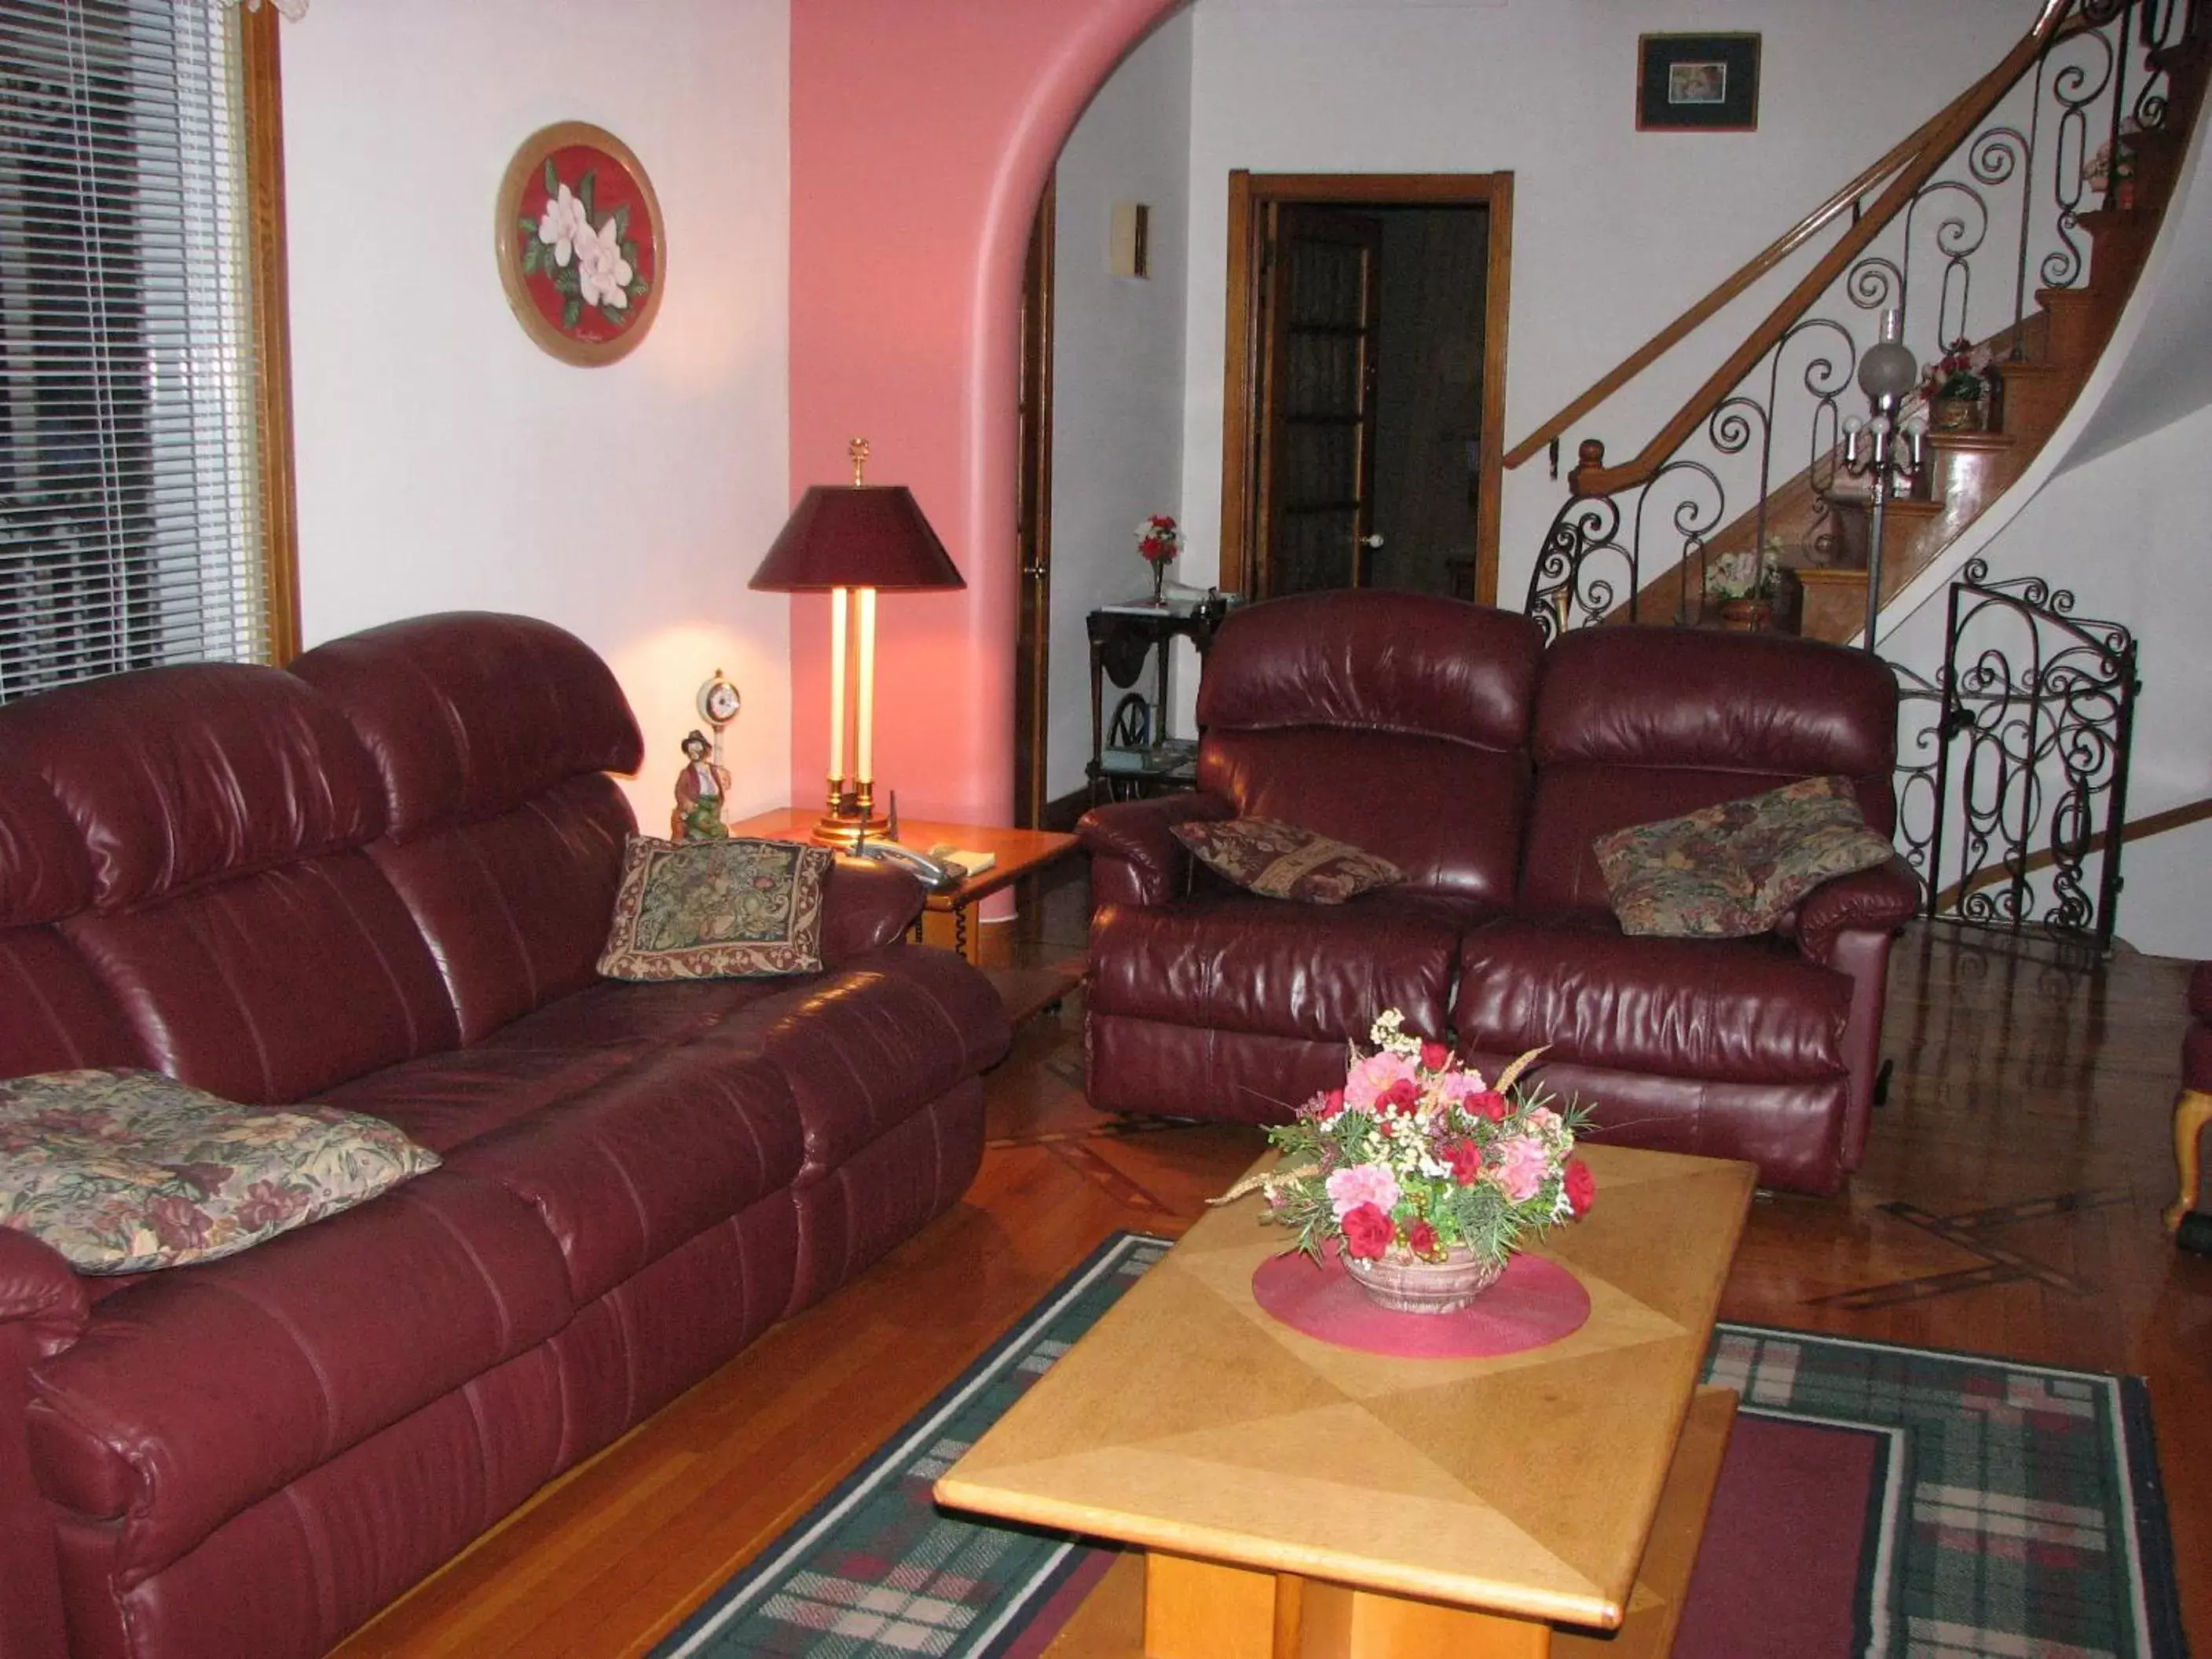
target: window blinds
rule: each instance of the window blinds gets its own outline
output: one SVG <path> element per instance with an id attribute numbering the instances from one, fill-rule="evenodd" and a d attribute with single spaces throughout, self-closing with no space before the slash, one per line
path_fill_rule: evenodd
<path id="1" fill-rule="evenodd" d="M 207 0 L 0 0 L 0 702 L 71 681 L 167 661 L 265 659 L 268 653 L 257 435 L 246 149 L 234 9 Z"/>

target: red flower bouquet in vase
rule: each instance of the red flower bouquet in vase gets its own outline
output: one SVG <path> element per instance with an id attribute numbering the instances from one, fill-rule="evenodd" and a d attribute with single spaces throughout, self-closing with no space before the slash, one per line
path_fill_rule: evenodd
<path id="1" fill-rule="evenodd" d="M 1164 514 L 1151 514 L 1137 526 L 1138 550 L 1149 564 L 1152 580 L 1152 603 L 1164 604 L 1164 588 L 1167 564 L 1176 557 L 1182 544 L 1182 536 L 1174 518 Z"/>
<path id="2" fill-rule="evenodd" d="M 1242 1180 L 1218 1204 L 1260 1190 L 1269 1206 L 1263 1219 L 1295 1230 L 1297 1247 L 1319 1261 L 1332 1245 L 1370 1298 L 1401 1312 L 1446 1313 L 1466 1306 L 1498 1279 L 1516 1251 L 1551 1226 L 1585 1214 L 1595 1197 L 1595 1179 L 1573 1147 L 1588 1114 L 1573 1103 L 1559 1110 L 1541 1091 L 1522 1081 L 1541 1049 L 1522 1054 L 1490 1084 L 1443 1047 L 1403 1031 L 1401 1012 L 1391 1009 L 1372 1028 L 1373 1053 L 1352 1052 L 1345 1085 L 1306 1101 L 1293 1121 L 1267 1132 L 1283 1157 L 1273 1170 Z"/>

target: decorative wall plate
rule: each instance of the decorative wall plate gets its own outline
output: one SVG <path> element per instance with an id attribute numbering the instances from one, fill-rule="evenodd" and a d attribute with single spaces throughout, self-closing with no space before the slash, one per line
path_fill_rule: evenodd
<path id="1" fill-rule="evenodd" d="M 665 276 L 665 242 L 660 210 L 648 178 L 629 148 L 603 129 L 580 121 L 548 125 L 525 141 L 509 164 L 498 191 L 495 230 L 499 266 L 507 299 L 527 333 L 550 354 L 573 365 L 598 366 L 618 360 L 642 340 L 657 312 Z"/>

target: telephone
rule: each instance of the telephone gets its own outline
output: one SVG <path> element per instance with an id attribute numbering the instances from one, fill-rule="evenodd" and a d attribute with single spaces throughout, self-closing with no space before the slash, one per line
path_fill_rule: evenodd
<path id="1" fill-rule="evenodd" d="M 891 840 L 863 840 L 852 849 L 855 856 L 878 860 L 905 871 L 918 880 L 933 894 L 949 891 L 959 886 L 963 878 L 960 871 Z"/>

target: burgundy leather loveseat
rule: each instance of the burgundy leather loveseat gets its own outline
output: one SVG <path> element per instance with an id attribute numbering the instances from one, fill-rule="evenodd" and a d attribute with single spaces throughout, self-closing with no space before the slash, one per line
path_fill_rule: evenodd
<path id="1" fill-rule="evenodd" d="M 1527 618 L 1447 599 L 1379 592 L 1279 599 L 1232 615 L 1214 640 L 1201 679 L 1197 793 L 1096 808 L 1079 825 L 1093 864 L 1086 1045 L 1089 1097 L 1100 1109 L 1269 1121 L 1343 1076 L 1346 1045 L 1394 1006 L 1423 1037 L 1449 1042 L 1486 1070 L 1546 1044 L 1545 1083 L 1594 1107 L 1597 1139 L 1756 1161 L 1767 1185 L 1829 1193 L 1859 1160 L 1868 1128 L 1890 937 L 1914 909 L 1916 883 L 1900 860 L 1820 887 L 1771 936 L 1740 940 L 1626 937 L 1614 921 L 1590 842 L 1601 834 L 1828 773 L 1849 777 L 1870 824 L 1890 833 L 1896 694 L 1890 672 L 1863 653 L 1790 638 L 1635 626 L 1583 629 L 1547 648 Z M 1336 907 L 1297 903 L 1237 891 L 1192 858 L 1170 830 L 1176 820 L 1239 816 L 1285 819 L 1387 857 L 1408 879 Z"/>
<path id="2" fill-rule="evenodd" d="M 29 1235 L 0 1228 L 0 1657 L 317 1655 L 559 1473 L 619 1436 L 791 1312 L 824 1296 L 957 1199 L 981 1158 L 981 1073 L 1010 1041 L 996 994 L 956 955 L 901 943 L 922 894 L 899 872 L 841 863 L 829 884 L 824 972 L 800 979 L 619 984 L 596 978 L 631 812 L 607 771 L 635 769 L 641 736 L 608 669 L 571 635 L 526 618 L 460 614 L 393 624 L 312 650 L 289 670 L 204 665 L 118 676 L 0 709 L 0 1076 L 101 1065 L 151 1066 L 240 1103 L 325 1101 L 391 1120 L 445 1164 L 364 1205 L 220 1261 L 127 1279 L 84 1278 Z"/>

